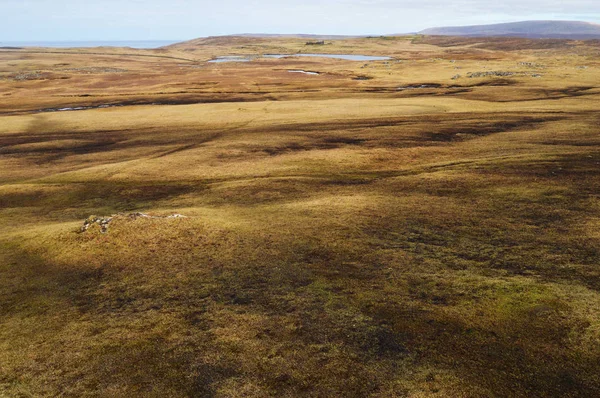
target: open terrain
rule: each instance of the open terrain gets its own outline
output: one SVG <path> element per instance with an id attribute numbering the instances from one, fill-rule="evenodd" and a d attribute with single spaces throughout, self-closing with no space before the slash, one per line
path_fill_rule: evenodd
<path id="1" fill-rule="evenodd" d="M 200 39 L 156 50 L 116 48 L 78 49 L 0 49 L 0 397 L 600 397 L 600 47 L 597 41 L 502 39 L 412 36 L 342 39 L 316 44 L 297 38 L 223 37 Z M 379 55 L 392 57 L 383 61 L 351 61 L 319 57 L 257 58 L 249 62 L 206 62 L 227 55 L 293 54 L 298 52 Z M 107 226 L 94 223 L 81 233 L 84 220 L 91 216 L 114 216 Z"/>

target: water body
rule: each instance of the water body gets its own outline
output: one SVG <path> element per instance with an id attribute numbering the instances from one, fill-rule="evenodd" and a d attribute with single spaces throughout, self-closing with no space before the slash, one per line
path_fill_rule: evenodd
<path id="1" fill-rule="evenodd" d="M 423 84 L 421 85 L 416 85 L 402 86 L 397 88 L 397 91 L 409 90 L 416 89 L 421 89 L 436 88 L 440 88 L 443 86 L 439 84 Z"/>
<path id="2" fill-rule="evenodd" d="M 264 54 L 261 58 L 270 58 L 279 59 L 291 57 L 316 57 L 338 59 L 354 61 L 378 61 L 391 60 L 391 57 L 381 56 L 372 56 L 352 54 L 311 54 L 304 53 L 300 54 Z M 249 55 L 237 55 L 235 56 L 221 56 L 207 62 L 214 63 L 237 62 L 249 62 L 258 58 L 262 56 Z"/>
<path id="3" fill-rule="evenodd" d="M 299 70 L 288 70 L 288 72 L 293 73 L 300 73 L 310 75 L 318 75 L 321 73 L 311 71 Z"/>
<path id="4" fill-rule="evenodd" d="M 126 105 L 120 104 L 102 104 L 104 105 L 82 106 L 75 107 L 53 108 L 49 108 L 41 109 L 34 112 L 40 113 L 53 112 L 78 111 L 82 110 L 99 109 L 118 107 L 122 107 Z"/>
<path id="5" fill-rule="evenodd" d="M 247 56 L 223 56 L 207 61 L 210 63 L 216 63 L 237 62 L 249 62 L 254 59 L 255 59 L 255 57 Z"/>
<path id="6" fill-rule="evenodd" d="M 338 59 L 354 61 L 376 61 L 391 60 L 391 57 L 383 56 L 372 56 L 352 54 L 327 54 L 305 53 L 300 54 L 265 54 L 264 57 L 267 58 L 277 58 L 277 59 L 289 57 L 316 57 Z"/>
<path id="7" fill-rule="evenodd" d="M 128 47 L 140 49 L 149 49 L 162 47 L 180 42 L 180 40 L 149 40 L 137 41 L 132 41 L 0 41 L 0 47 L 37 47 L 60 48 L 79 48 L 102 47 Z"/>

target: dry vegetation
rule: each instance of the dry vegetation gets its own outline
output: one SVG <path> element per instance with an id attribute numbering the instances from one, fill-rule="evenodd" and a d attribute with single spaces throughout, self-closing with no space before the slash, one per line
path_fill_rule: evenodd
<path id="1" fill-rule="evenodd" d="M 600 397 L 600 126 L 599 48 L 597 42 L 534 41 L 403 37 L 328 40 L 317 48 L 297 39 L 209 38 L 153 51 L 122 49 L 68 50 L 0 50 L 0 397 Z M 219 55 L 293 53 L 298 51 L 390 55 L 394 61 L 355 62 L 321 58 L 258 59 L 254 62 L 213 64 L 204 62 Z M 188 218 L 115 218 L 105 234 L 97 224 L 78 234 L 84 218 L 140 211 L 156 215 L 183 214 Z M 509 75 L 468 78 L 469 72 L 509 71 Z M 319 76 L 286 72 L 300 69 L 321 72 Z M 56 109 L 102 106 L 111 108 L 60 111 Z"/>

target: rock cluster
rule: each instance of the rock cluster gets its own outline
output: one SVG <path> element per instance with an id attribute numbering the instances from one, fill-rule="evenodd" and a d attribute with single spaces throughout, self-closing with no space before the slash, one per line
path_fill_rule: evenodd
<path id="1" fill-rule="evenodd" d="M 41 72 L 37 71 L 33 72 L 23 72 L 11 75 L 3 78 L 3 80 L 21 81 L 34 80 L 39 80 L 44 78 L 44 76 Z"/>
<path id="2" fill-rule="evenodd" d="M 542 68 L 546 67 L 544 65 L 531 62 L 519 62 L 518 65 L 530 68 Z"/>
<path id="3" fill-rule="evenodd" d="M 512 76 L 516 73 L 512 72 L 506 71 L 483 71 L 481 72 L 471 72 L 467 73 L 467 77 L 469 78 L 490 77 L 488 76 L 499 77 L 503 77 Z"/>
<path id="4" fill-rule="evenodd" d="M 494 77 L 522 76 L 527 77 L 541 77 L 542 75 L 535 73 L 531 74 L 523 72 L 498 71 L 479 71 L 477 72 L 468 72 L 467 75 L 468 78 Z"/>
<path id="5" fill-rule="evenodd" d="M 92 73 L 124 73 L 129 71 L 126 69 L 119 68 L 103 67 L 84 67 L 82 68 L 67 68 L 61 69 L 61 71 L 70 72 L 78 72 L 91 74 Z"/>
<path id="6" fill-rule="evenodd" d="M 107 233 L 109 224 L 116 218 L 128 218 L 134 220 L 138 218 L 150 218 L 154 219 L 163 218 L 165 219 L 170 218 L 185 218 L 187 217 L 180 214 L 175 214 L 167 216 L 154 216 L 143 213 L 136 212 L 127 214 L 125 213 L 120 213 L 107 217 L 100 217 L 93 215 L 89 217 L 84 221 L 83 225 L 80 229 L 80 233 L 86 232 L 92 225 L 97 224 L 99 225 L 102 233 Z"/>
<path id="7" fill-rule="evenodd" d="M 112 221 L 113 217 L 100 217 L 94 216 L 92 215 L 85 220 L 82 227 L 81 226 L 80 232 L 84 232 L 88 230 L 93 224 L 97 224 L 100 226 L 101 230 L 102 233 L 106 233 L 108 228 L 109 223 Z"/>

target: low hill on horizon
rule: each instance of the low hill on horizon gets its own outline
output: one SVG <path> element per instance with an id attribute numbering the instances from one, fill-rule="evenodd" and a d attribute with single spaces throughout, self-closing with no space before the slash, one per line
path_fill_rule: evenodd
<path id="1" fill-rule="evenodd" d="M 313 39 L 329 40 L 342 39 L 354 38 L 367 37 L 364 35 L 338 35 L 316 34 L 305 34 L 301 33 L 293 34 L 283 34 L 261 33 L 243 33 L 241 34 L 234 34 L 228 36 L 248 37 L 255 38 L 290 38 Z"/>
<path id="2" fill-rule="evenodd" d="M 417 33 L 427 35 L 456 36 L 504 36 L 534 38 L 555 38 L 578 39 L 589 39 L 600 38 L 600 24 L 577 21 L 523 21 L 521 22 L 482 25 L 445 27 L 436 27 L 423 30 Z"/>
<path id="3" fill-rule="evenodd" d="M 482 25 L 435 27 L 422 30 L 418 32 L 393 33 L 382 35 L 350 35 L 306 34 L 302 33 L 292 34 L 252 33 L 240 33 L 236 34 L 201 37 L 176 43 L 170 46 L 197 44 L 206 44 L 229 43 L 233 41 L 242 42 L 247 42 L 258 39 L 295 39 L 318 40 L 334 40 L 353 39 L 384 36 L 406 36 L 418 34 L 422 35 L 437 36 L 484 37 L 516 37 L 534 39 L 546 38 L 551 39 L 572 39 L 579 40 L 600 39 L 600 24 L 580 21 L 559 21 L 549 20 L 543 21 L 538 20 Z"/>

